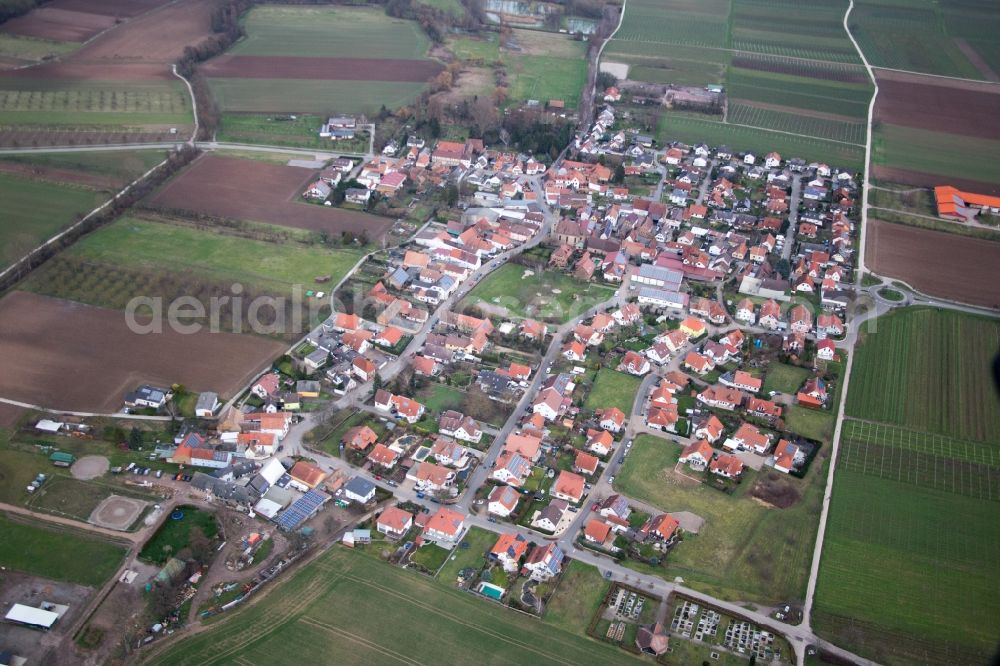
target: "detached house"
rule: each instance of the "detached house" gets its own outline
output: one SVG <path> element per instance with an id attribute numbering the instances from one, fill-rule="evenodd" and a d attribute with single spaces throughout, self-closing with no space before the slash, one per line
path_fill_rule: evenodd
<path id="1" fill-rule="evenodd" d="M 683 464 L 689 464 L 701 467 L 707 466 L 711 461 L 714 455 L 714 451 L 710 444 L 704 439 L 699 439 L 684 448 L 678 461 Z"/>
<path id="2" fill-rule="evenodd" d="M 709 468 L 711 473 L 730 479 L 737 478 L 742 474 L 744 466 L 741 460 L 733 455 L 723 454 L 711 462 Z"/>
<path id="3" fill-rule="evenodd" d="M 707 388 L 697 395 L 697 400 L 709 406 L 732 411 L 741 405 L 745 395 L 738 389 L 726 387 L 718 385 L 714 385 Z"/>
<path id="4" fill-rule="evenodd" d="M 522 572 L 527 574 L 533 581 L 547 581 L 558 575 L 562 570 L 562 566 L 565 556 L 558 544 L 549 542 L 546 546 L 536 546 L 528 556 L 523 565 Z"/>
<path id="5" fill-rule="evenodd" d="M 600 427 L 608 431 L 616 433 L 621 431 L 624 425 L 626 418 L 624 413 L 618 408 L 613 407 L 611 408 L 596 410 L 595 415 L 599 422 Z"/>
<path id="6" fill-rule="evenodd" d="M 413 515 L 395 506 L 385 509 L 376 521 L 376 527 L 377 531 L 391 538 L 400 538 L 406 534 L 411 528 L 413 524 Z"/>
<path id="7" fill-rule="evenodd" d="M 514 488 L 508 485 L 500 485 L 493 488 L 487 498 L 487 509 L 490 514 L 496 515 L 502 517 L 509 517 L 515 510 L 520 498 L 520 493 Z"/>
<path id="8" fill-rule="evenodd" d="M 457 541 L 464 528 L 464 515 L 442 506 L 427 522 L 424 527 L 423 536 L 427 540 L 452 544 Z"/>
<path id="9" fill-rule="evenodd" d="M 551 492 L 552 496 L 574 504 L 579 503 L 583 497 L 586 481 L 583 477 L 568 471 L 561 471 L 552 487 Z"/>
<path id="10" fill-rule="evenodd" d="M 611 434 L 604 430 L 599 430 L 589 429 L 587 432 L 587 441 L 585 447 L 588 450 L 602 457 L 607 455 L 612 449 L 614 445 L 614 440 Z"/>
<path id="11" fill-rule="evenodd" d="M 528 546 L 528 542 L 523 536 L 518 533 L 508 533 L 506 534 L 501 534 L 497 541 L 494 545 L 489 554 L 490 559 L 499 563 L 506 572 L 515 572 L 519 570 L 521 560 L 527 552 Z"/>

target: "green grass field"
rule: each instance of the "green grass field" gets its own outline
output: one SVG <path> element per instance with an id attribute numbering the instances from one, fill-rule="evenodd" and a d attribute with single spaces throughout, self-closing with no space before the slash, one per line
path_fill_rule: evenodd
<path id="1" fill-rule="evenodd" d="M 102 585 L 118 568 L 125 554 L 125 549 L 111 543 L 65 530 L 51 529 L 37 525 L 29 525 L 0 515 L 0 533 L 4 534 L 0 542 L 0 562 L 3 566 L 32 575 L 95 587 Z"/>
<path id="2" fill-rule="evenodd" d="M 485 64 L 491 64 L 499 60 L 499 40 L 495 34 L 489 33 L 482 38 L 462 37 L 452 38 L 447 44 L 458 59 L 469 61 L 480 61 Z"/>
<path id="3" fill-rule="evenodd" d="M 991 369 L 1000 341 L 1000 324 L 995 320 L 950 311 L 921 308 L 908 308 L 879 318 L 875 321 L 876 331 L 866 333 L 856 352 L 855 367 L 847 402 L 847 412 L 850 416 L 904 426 L 910 429 L 971 440 L 1000 443 L 1000 394 L 993 382 Z"/>
<path id="4" fill-rule="evenodd" d="M 545 622 L 565 631 L 586 637 L 586 629 L 608 591 L 610 583 L 602 577 L 598 569 L 573 559 L 566 566 L 555 592 L 547 604 L 543 618 Z"/>
<path id="5" fill-rule="evenodd" d="M 261 113 L 279 112 L 328 113 L 335 110 L 339 113 L 376 113 L 383 104 L 388 108 L 397 108 L 413 101 L 425 87 L 424 83 L 376 81 L 344 81 L 334 80 L 319 82 L 288 79 L 210 78 L 209 84 L 220 108 L 225 111 Z"/>
<path id="6" fill-rule="evenodd" d="M 157 532 L 148 540 L 139 554 L 140 559 L 150 563 L 162 565 L 170 558 L 188 546 L 191 532 L 195 527 L 200 528 L 206 537 L 213 538 L 218 532 L 218 526 L 213 513 L 190 506 L 179 506 L 173 509 L 181 511 L 185 514 L 181 520 L 173 520 L 171 516 L 165 521 Z"/>
<path id="7" fill-rule="evenodd" d="M 574 58 L 505 54 L 503 59 L 506 64 L 510 83 L 509 92 L 510 99 L 518 101 L 533 99 L 544 103 L 551 99 L 563 100 L 569 109 L 577 108 L 586 78 L 586 65 L 583 43 L 572 42 L 580 45 L 578 57 Z"/>
<path id="8" fill-rule="evenodd" d="M 306 148 L 331 149 L 331 140 L 319 137 L 319 130 L 325 119 L 318 115 L 299 115 L 294 121 L 283 116 L 249 113 L 227 113 L 223 115 L 218 137 L 220 141 Z M 368 132 L 359 132 L 355 139 L 336 142 L 336 151 L 344 153 L 353 152 L 366 153 L 369 146 Z M 247 157 L 254 159 L 253 154 L 248 151 Z"/>
<path id="9" fill-rule="evenodd" d="M 21 36 L 8 33 L 0 33 L 0 57 L 14 59 L 26 62 L 36 62 L 68 53 L 80 47 L 79 43 L 55 41 L 44 39 Z"/>
<path id="10" fill-rule="evenodd" d="M 1000 598 L 996 593 L 996 580 L 1000 572 L 1000 560 L 996 557 L 1000 544 L 996 529 L 1000 514 L 1000 503 L 984 501 L 838 467 L 817 589 L 814 623 L 820 634 L 851 650 L 885 663 L 985 663 L 997 644 L 995 629 L 1000 621 Z"/>
<path id="11" fill-rule="evenodd" d="M 829 442 L 832 438 L 835 424 L 835 414 L 830 410 L 818 410 L 798 405 L 791 405 L 786 408 L 783 416 L 786 428 L 790 431 L 807 438 Z"/>
<path id="12" fill-rule="evenodd" d="M 433 384 L 418 394 L 417 399 L 423 403 L 428 410 L 439 413 L 446 410 L 453 409 L 460 409 L 462 401 L 465 397 L 465 393 L 458 389 L 441 384 Z"/>
<path id="13" fill-rule="evenodd" d="M 174 644 L 151 662 L 157 664 L 208 666 L 247 660 L 281 664 L 357 662 L 374 664 L 398 661 L 417 663 L 553 663 L 582 666 L 632 662 L 629 654 L 502 608 L 429 579 L 375 560 L 360 553 L 336 547 L 277 585 L 261 601 L 227 614 L 210 629 Z"/>
<path id="14" fill-rule="evenodd" d="M 899 126 L 883 123 L 874 131 L 872 159 L 874 165 L 906 169 L 941 175 L 945 180 L 949 177 L 995 182 L 1000 179 L 1000 167 L 994 157 L 1000 149 L 1000 141 Z"/>
<path id="15" fill-rule="evenodd" d="M 116 180 L 122 187 L 165 159 L 165 153 L 160 150 L 124 150 L 120 151 L 58 153 L 27 155 L 7 155 L 0 157 L 1 161 L 47 168 L 63 169 L 107 176 Z"/>
<path id="16" fill-rule="evenodd" d="M 459 0 L 421 0 L 418 4 L 422 4 L 445 12 L 455 16 L 462 16 L 466 10 Z"/>
<path id="17" fill-rule="evenodd" d="M 595 410 L 605 408 L 616 407 L 623 411 L 626 415 L 631 414 L 633 403 L 637 392 L 642 381 L 640 377 L 605 368 L 601 368 L 598 372 L 590 392 L 584 404 L 584 409 Z"/>
<path id="18" fill-rule="evenodd" d="M 179 272 L 202 275 L 214 281 L 229 281 L 252 285 L 279 293 L 287 293 L 294 284 L 302 285 L 304 289 L 313 289 L 315 276 L 330 275 L 333 283 L 339 281 L 360 258 L 361 253 L 353 250 L 328 250 L 319 246 L 307 246 L 291 243 L 283 244 L 254 240 L 173 224 L 125 217 L 87 236 L 67 251 L 72 256 L 86 261 L 154 272 Z"/>
<path id="19" fill-rule="evenodd" d="M 658 132 L 660 143 L 678 140 L 691 143 L 702 141 L 714 146 L 727 145 L 738 151 L 766 152 L 775 150 L 788 157 L 796 156 L 804 159 L 822 161 L 847 169 L 860 170 L 864 160 L 864 151 L 862 146 L 840 143 L 812 137 L 793 136 L 755 127 L 743 127 L 705 118 L 676 113 L 666 113 L 661 116 Z"/>
<path id="20" fill-rule="evenodd" d="M 86 522 L 95 508 L 105 499 L 112 494 L 131 496 L 150 501 L 157 501 L 156 497 L 134 493 L 122 488 L 109 485 L 99 481 L 82 481 L 66 476 L 54 476 L 38 491 L 31 495 L 26 505 L 33 510 L 47 512 Z"/>
<path id="21" fill-rule="evenodd" d="M 728 69 L 727 90 L 730 98 L 785 106 L 794 109 L 835 114 L 857 118 L 861 121 L 865 119 L 872 90 L 869 85 L 849 83 L 785 74 L 757 71 L 733 66 Z"/>
<path id="22" fill-rule="evenodd" d="M 681 451 L 681 446 L 653 436 L 644 435 L 636 438 L 632 450 L 616 478 L 615 489 L 631 497 L 650 503 L 667 511 L 691 511 L 706 520 L 699 534 L 687 534 L 668 556 L 665 569 L 647 570 L 671 580 L 681 575 L 690 586 L 726 599 L 772 601 L 800 599 L 804 597 L 825 477 L 825 465 L 814 462 L 805 480 L 788 479 L 803 496 L 798 503 L 786 509 L 768 508 L 746 496 L 753 483 L 753 472 L 741 484 L 733 496 L 675 474 L 673 470 Z"/>
<path id="23" fill-rule="evenodd" d="M 4 221 L 0 226 L 0 270 L 76 221 L 78 215 L 85 214 L 97 206 L 105 199 L 105 195 L 83 187 L 64 185 L 0 173 L 0 198 L 3 202 Z"/>
<path id="24" fill-rule="evenodd" d="M 779 363 L 772 363 L 767 367 L 762 392 L 778 391 L 784 393 L 795 394 L 811 373 L 805 368 Z"/>
<path id="25" fill-rule="evenodd" d="M 328 57 L 407 59 L 423 59 L 431 43 L 416 22 L 389 17 L 380 9 L 335 7 L 262 6 L 251 10 L 244 19 L 247 36 L 229 51 L 234 55 Z"/>
<path id="26" fill-rule="evenodd" d="M 546 271 L 525 277 L 525 267 L 507 263 L 492 273 L 471 291 L 462 303 L 467 306 L 481 304 L 492 307 L 505 308 L 509 315 L 522 318 L 530 317 L 562 322 L 568 321 L 593 306 L 609 299 L 615 294 L 613 288 L 591 283 L 582 283 L 563 273 Z"/>

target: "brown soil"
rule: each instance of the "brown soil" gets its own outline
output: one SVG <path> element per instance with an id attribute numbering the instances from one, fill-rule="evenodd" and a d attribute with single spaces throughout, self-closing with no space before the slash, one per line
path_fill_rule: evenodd
<path id="1" fill-rule="evenodd" d="M 996 307 L 1000 302 L 1000 267 L 996 260 L 1000 253 L 1000 243 L 876 220 L 869 220 L 865 259 L 876 273 L 903 280 L 922 292 L 934 296 L 985 307 Z"/>
<path id="2" fill-rule="evenodd" d="M 440 63 L 430 60 L 377 59 L 363 58 L 324 58 L 300 57 L 244 56 L 224 55 L 212 60 L 200 69 L 208 77 L 243 78 L 333 80 L 423 82 L 428 80 L 444 69 Z"/>
<path id="3" fill-rule="evenodd" d="M 994 122 L 1000 114 L 1000 90 L 996 85 L 950 79 L 940 79 L 880 70 L 876 70 L 879 86 L 879 94 L 876 101 L 876 120 L 893 124 L 996 140 L 1000 140 L 1000 124 Z"/>
<path id="4" fill-rule="evenodd" d="M 204 331 L 191 335 L 182 335 L 164 326 L 164 333 L 140 335 L 128 330 L 124 313 L 24 292 L 13 292 L 0 299 L 0 380 L 0 396 L 52 408 L 79 411 L 114 412 L 121 407 L 123 394 L 143 383 L 166 385 L 179 382 L 194 391 L 213 390 L 230 397 L 285 349 L 281 343 L 257 337 Z"/>
<path id="5" fill-rule="evenodd" d="M 110 176 L 92 173 L 12 162 L 0 161 L 0 173 L 19 175 L 34 179 L 60 183 L 76 184 L 97 189 L 114 189 L 118 187 L 119 180 Z"/>
<path id="6" fill-rule="evenodd" d="M 0 427 L 9 428 L 13 428 L 17 425 L 21 418 L 27 411 L 23 408 L 5 403 L 0 403 Z"/>
<path id="7" fill-rule="evenodd" d="M 899 168 L 880 166 L 872 166 L 872 177 L 877 180 L 929 188 L 944 184 L 951 185 L 960 189 L 985 194 L 1000 195 L 1000 183 L 964 179 L 932 173 L 915 171 Z"/>
<path id="8" fill-rule="evenodd" d="M 167 209 L 177 209 L 223 217 L 268 223 L 330 233 L 347 232 L 358 235 L 365 232 L 370 239 L 376 239 L 385 233 L 392 224 L 392 220 L 360 212 L 304 203 L 296 199 L 316 175 L 315 171 L 252 160 L 206 155 L 169 183 L 150 200 L 151 205 Z"/>
<path id="9" fill-rule="evenodd" d="M 75 11 L 106 15 L 125 18 L 136 16 L 164 4 L 170 0 L 55 0 L 45 6 Z"/>
<path id="10" fill-rule="evenodd" d="M 55 41 L 84 42 L 115 23 L 115 19 L 110 16 L 58 8 L 54 5 L 48 5 L 33 10 L 25 15 L 9 20 L 0 27 L 0 31 L 11 34 Z"/>

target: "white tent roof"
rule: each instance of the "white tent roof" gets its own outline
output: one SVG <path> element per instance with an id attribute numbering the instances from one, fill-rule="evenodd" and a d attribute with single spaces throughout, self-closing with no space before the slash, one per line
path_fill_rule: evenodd
<path id="1" fill-rule="evenodd" d="M 46 419 L 42 419 L 36 424 L 35 428 L 41 431 L 54 433 L 59 431 L 63 427 L 64 423 Z"/>
<path id="2" fill-rule="evenodd" d="M 20 623 L 49 628 L 60 617 L 57 613 L 41 609 L 20 604 L 14 604 L 10 611 L 6 614 L 5 619 Z"/>

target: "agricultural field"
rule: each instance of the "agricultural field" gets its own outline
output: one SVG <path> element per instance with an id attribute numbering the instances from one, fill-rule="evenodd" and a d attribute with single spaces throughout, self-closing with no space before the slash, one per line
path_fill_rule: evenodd
<path id="1" fill-rule="evenodd" d="M 1000 620 L 1000 604 L 994 591 L 1000 564 L 995 556 L 1000 544 L 995 528 L 1000 516 L 1000 462 L 995 443 L 975 442 L 879 423 L 847 419 L 844 423 L 842 452 L 835 478 L 832 501 L 817 590 L 814 624 L 822 635 L 857 653 L 885 663 L 985 663 L 995 648 L 995 628 Z M 897 393 L 921 403 L 913 382 Z M 860 367 L 869 372 L 870 358 Z"/>
<path id="2" fill-rule="evenodd" d="M 863 146 L 777 132 L 761 128 L 729 124 L 699 116 L 687 115 L 680 113 L 666 113 L 661 116 L 658 131 L 658 140 L 663 144 L 672 141 L 695 143 L 703 141 L 711 145 L 728 145 L 742 151 L 764 153 L 774 150 L 787 157 L 800 156 L 806 159 L 819 161 L 853 170 L 861 170 L 864 162 L 864 150 Z"/>
<path id="3" fill-rule="evenodd" d="M 0 173 L 0 198 L 4 203 L 4 222 L 0 226 L 0 271 L 60 231 L 74 223 L 78 215 L 86 214 L 108 198 L 101 193 L 79 186 L 60 184 L 13 175 Z"/>
<path id="4" fill-rule="evenodd" d="M 181 334 L 164 324 L 162 334 L 138 335 L 131 330 L 121 312 L 16 290 L 0 299 L 0 362 L 6 370 L 0 376 L 0 395 L 23 402 L 61 409 L 107 413 L 119 411 L 124 394 L 144 382 L 168 385 L 179 383 L 194 391 L 213 390 L 224 396 L 231 396 L 284 350 L 285 344 L 262 337 L 211 332 L 206 328 L 192 335 Z M 67 279 L 83 283 L 84 288 L 96 288 L 99 278 L 96 273 L 81 276 L 78 272 Z"/>
<path id="5" fill-rule="evenodd" d="M 42 577 L 95 587 L 102 585 L 117 569 L 125 556 L 125 549 L 120 546 L 70 530 L 44 527 L 36 524 L 29 524 L 0 515 L 0 531 L 5 535 L 0 541 L 0 564 L 14 570 Z"/>
<path id="6" fill-rule="evenodd" d="M 907 308 L 879 318 L 874 322 L 876 330 L 865 333 L 856 350 L 855 367 L 846 406 L 847 415 L 856 418 L 897 425 L 910 429 L 968 440 L 1000 443 L 1000 394 L 993 380 L 992 367 L 1000 341 L 1000 324 L 995 320 L 951 311 L 926 308 Z M 898 389 L 886 391 L 887 386 Z"/>
<path id="7" fill-rule="evenodd" d="M 668 511 L 690 511 L 706 521 L 698 534 L 688 534 L 667 558 L 666 569 L 649 570 L 669 580 L 681 575 L 690 586 L 722 598 L 740 600 L 751 598 L 778 602 L 804 598 L 825 476 L 824 453 L 812 463 L 806 479 L 786 479 L 801 497 L 796 503 L 785 509 L 769 508 L 747 496 L 756 476 L 751 472 L 732 496 L 673 472 L 682 448 L 679 444 L 645 434 L 635 439 L 634 445 L 615 481 L 615 490 Z M 784 476 L 774 472 L 761 471 L 762 475 Z"/>
<path id="8" fill-rule="evenodd" d="M 462 306 L 467 307 L 477 306 L 487 312 L 522 318 L 539 318 L 554 322 L 566 322 L 597 304 L 609 299 L 614 295 L 614 289 L 592 283 L 581 283 L 570 276 L 556 271 L 545 271 L 533 274 L 522 266 L 507 264 L 493 272 L 472 290 L 462 301 Z"/>
<path id="9" fill-rule="evenodd" d="M 378 9 L 315 7 L 265 6 L 252 9 L 245 18 L 246 36 L 226 54 L 213 59 L 202 68 L 220 108 L 224 113 L 375 113 L 382 107 L 396 108 L 407 105 L 424 89 L 426 82 L 444 68 L 440 63 L 427 57 L 430 41 L 415 22 L 390 17 Z"/>
<path id="10" fill-rule="evenodd" d="M 295 201 L 317 173 L 313 170 L 216 155 L 207 155 L 200 158 L 159 190 L 149 201 L 150 205 L 168 210 L 181 210 L 239 220 L 245 220 L 333 234 L 345 233 L 374 240 L 380 237 L 391 226 L 391 220 L 359 212 Z"/>
<path id="11" fill-rule="evenodd" d="M 318 245 L 305 245 L 254 240 L 212 231 L 179 224 L 171 224 L 169 219 L 125 217 L 86 236 L 66 251 L 66 255 L 91 264 L 107 264 L 150 273 L 178 272 L 205 277 L 209 282 L 237 282 L 273 293 L 287 295 L 295 284 L 307 289 L 314 288 L 314 277 L 331 275 L 330 282 L 335 284 L 355 265 L 362 255 L 360 251 L 348 249 L 330 250 Z"/>
<path id="12" fill-rule="evenodd" d="M 771 151 L 860 170 L 865 139 L 865 119 L 872 89 L 856 52 L 841 24 L 847 5 L 843 0 L 825 5 L 793 3 L 782 0 L 715 0 L 709 3 L 670 0 L 665 4 L 651 0 L 628 3 L 622 25 L 604 53 L 604 62 L 629 64 L 629 80 L 699 87 L 710 84 L 723 85 L 728 98 L 726 114 L 714 118 L 664 110 L 661 116 L 661 143 L 673 140 L 731 145 L 739 150 Z"/>
<path id="13" fill-rule="evenodd" d="M 8 145 L 43 143 L 45 137 L 29 139 L 33 132 L 56 131 L 73 133 L 77 144 L 106 142 L 110 135 L 116 135 L 116 142 L 149 135 L 165 137 L 189 136 L 193 120 L 193 114 L 186 88 L 181 81 L 157 81 L 85 80 L 34 78 L 0 78 L 0 141 Z M 172 128 L 176 130 L 176 134 L 169 133 Z"/>
<path id="14" fill-rule="evenodd" d="M 921 292 L 993 309 L 1000 303 L 1000 287 L 995 278 L 995 261 L 1000 248 L 996 231 L 963 227 L 936 219 L 917 217 L 902 217 L 880 210 L 877 215 L 890 219 L 900 218 L 904 225 L 883 220 L 870 219 L 865 251 L 868 264 L 880 274 L 903 280 Z M 951 230 L 977 233 L 973 235 L 959 235 Z"/>
<path id="15" fill-rule="evenodd" d="M 586 409 L 593 410 L 616 407 L 626 414 L 631 414 L 635 396 L 642 381 L 640 377 L 601 367 L 597 374 L 584 405 Z"/>
<path id="16" fill-rule="evenodd" d="M 502 644 L 503 658 L 513 663 L 537 662 L 587 665 L 591 664 L 624 663 L 632 659 L 628 654 L 501 608 L 469 594 L 344 548 L 335 547 L 290 577 L 259 602 L 229 613 L 207 630 L 168 647 L 150 662 L 159 665 L 198 664 L 208 666 L 242 660 L 245 656 L 279 665 L 327 662 L 331 655 L 350 654 L 353 660 L 375 663 L 391 659 L 427 663 L 490 662 L 496 659 L 498 645 Z M 298 646 L 294 652 L 287 649 L 291 641 Z M 270 632 L 260 632 L 260 626 L 269 626 Z"/>
<path id="17" fill-rule="evenodd" d="M 11 67 L 39 62 L 69 53 L 79 45 L 70 42 L 65 42 L 15 35 L 10 33 L 0 32 L 0 63 L 4 63 Z"/>
<path id="18" fill-rule="evenodd" d="M 0 173 L 20 174 L 52 183 L 76 184 L 95 189 L 115 192 L 165 159 L 164 150 L 146 150 L 57 153 L 13 154 L 0 156 Z"/>
<path id="19" fill-rule="evenodd" d="M 983 74 L 961 50 L 947 26 L 949 22 L 953 27 L 969 22 L 972 26 L 981 21 L 980 29 L 997 25 L 996 14 L 987 5 L 959 2 L 932 3 L 928 0 L 912 0 L 908 2 L 898 2 L 891 0 L 865 0 L 857 2 L 851 17 L 851 26 L 862 49 L 873 66 L 892 68 L 938 75 L 968 78 L 983 78 Z M 961 4 L 968 4 L 968 10 L 960 23 L 942 20 Z M 996 34 L 995 30 L 988 36 L 989 42 L 996 43 Z"/>

